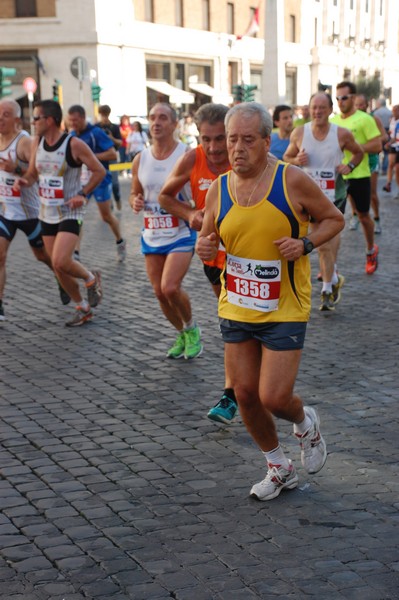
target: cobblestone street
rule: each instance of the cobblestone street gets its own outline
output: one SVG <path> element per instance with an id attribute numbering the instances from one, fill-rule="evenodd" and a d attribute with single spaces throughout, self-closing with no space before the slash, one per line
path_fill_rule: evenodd
<path id="1" fill-rule="evenodd" d="M 118 264 L 113 238 L 92 200 L 85 223 L 81 254 L 85 265 L 102 269 L 104 298 L 92 322 L 75 330 L 63 326 L 73 309 L 61 305 L 52 273 L 35 260 L 21 232 L 11 245 L 4 307 L 7 319 L 0 327 L 0 600 L 250 600 L 254 599 L 399 600 L 399 444 L 398 440 L 399 360 L 398 262 L 399 250 L 399 200 L 380 192 L 382 233 L 375 238 L 380 247 L 380 265 L 374 276 L 364 274 L 365 253 L 363 233 L 344 228 L 338 269 L 347 278 L 336 313 L 320 313 L 317 253 L 311 255 L 313 270 L 313 309 L 296 390 L 307 404 L 318 406 L 329 455 L 322 472 L 310 477 L 301 466 L 299 448 L 288 423 L 278 422 L 282 445 L 297 466 L 300 482 L 295 490 L 283 492 L 277 499 L 263 503 L 248 497 L 251 486 L 265 476 L 265 460 L 248 435 L 239 416 L 230 426 L 220 426 L 206 418 L 207 410 L 219 400 L 223 387 L 223 347 L 218 331 L 216 301 L 196 256 L 184 284 L 192 299 L 194 315 L 203 332 L 204 352 L 198 359 L 171 361 L 164 356 L 175 333 L 162 316 L 147 279 L 139 249 L 140 219 L 132 214 L 127 202 L 130 180 L 121 180 L 124 195 L 121 222 L 128 242 L 126 263 Z"/>

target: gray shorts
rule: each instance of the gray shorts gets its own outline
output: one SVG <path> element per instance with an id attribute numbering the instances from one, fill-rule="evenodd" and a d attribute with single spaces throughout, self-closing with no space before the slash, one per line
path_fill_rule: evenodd
<path id="1" fill-rule="evenodd" d="M 254 339 L 259 340 L 267 349 L 278 351 L 303 349 L 304 344 L 307 324 L 306 322 L 252 323 L 247 323 L 219 318 L 219 324 L 222 338 L 225 343 L 238 343 Z"/>

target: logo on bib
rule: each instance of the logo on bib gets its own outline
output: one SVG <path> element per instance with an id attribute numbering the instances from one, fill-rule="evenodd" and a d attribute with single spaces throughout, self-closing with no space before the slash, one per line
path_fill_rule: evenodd
<path id="1" fill-rule="evenodd" d="M 276 267 L 271 267 L 259 265 L 256 265 L 254 270 L 254 274 L 257 278 L 262 279 L 274 279 L 279 276 L 279 269 Z"/>

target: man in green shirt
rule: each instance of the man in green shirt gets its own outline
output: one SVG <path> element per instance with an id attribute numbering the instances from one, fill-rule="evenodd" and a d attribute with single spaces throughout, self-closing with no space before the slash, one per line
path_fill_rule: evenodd
<path id="1" fill-rule="evenodd" d="M 349 81 L 343 81 L 337 85 L 337 94 L 336 98 L 341 114 L 334 116 L 331 120 L 339 126 L 349 129 L 353 134 L 355 139 L 365 153 L 361 162 L 356 167 L 350 163 L 350 153 L 346 151 L 344 162 L 351 167 L 351 173 L 343 177 L 348 183 L 347 195 L 353 200 L 364 234 L 367 248 L 366 273 L 370 274 L 374 273 L 378 266 L 378 247 L 374 242 L 374 223 L 369 213 L 371 197 L 371 176 L 368 158 L 368 153 L 381 152 L 381 135 L 373 117 L 364 112 L 357 110 L 355 106 L 356 92 L 356 85 Z"/>

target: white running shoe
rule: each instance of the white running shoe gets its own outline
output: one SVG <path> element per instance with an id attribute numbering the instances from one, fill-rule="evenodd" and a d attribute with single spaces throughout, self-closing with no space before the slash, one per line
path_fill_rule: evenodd
<path id="1" fill-rule="evenodd" d="M 305 434 L 294 433 L 300 442 L 301 450 L 301 460 L 302 464 L 308 473 L 313 474 L 321 470 L 325 463 L 327 458 L 326 444 L 320 432 L 320 420 L 316 410 L 311 407 L 307 406 L 304 409 L 305 413 L 312 421 L 312 425 Z"/>
<path id="2" fill-rule="evenodd" d="M 289 462 L 289 468 L 286 469 L 278 465 L 268 464 L 268 471 L 266 477 L 260 482 L 253 486 L 250 492 L 250 496 L 254 497 L 261 501 L 265 501 L 270 500 L 278 496 L 283 489 L 294 489 L 298 484 L 298 477 L 294 466 L 290 460 Z"/>

